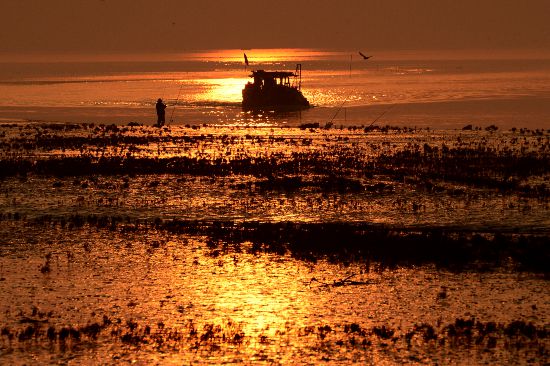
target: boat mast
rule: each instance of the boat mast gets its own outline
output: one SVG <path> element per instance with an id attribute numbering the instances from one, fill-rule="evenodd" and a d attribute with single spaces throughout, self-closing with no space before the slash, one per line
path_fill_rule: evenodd
<path id="1" fill-rule="evenodd" d="M 296 65 L 295 79 L 297 76 L 298 80 L 298 83 L 297 88 L 299 92 L 301 89 L 301 79 L 302 65 L 300 63 Z"/>

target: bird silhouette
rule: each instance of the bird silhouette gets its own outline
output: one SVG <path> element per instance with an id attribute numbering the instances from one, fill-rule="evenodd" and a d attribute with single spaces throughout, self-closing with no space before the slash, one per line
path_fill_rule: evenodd
<path id="1" fill-rule="evenodd" d="M 367 56 L 361 52 L 359 50 L 358 54 L 362 56 L 364 60 L 366 60 L 372 57 L 373 56 Z"/>

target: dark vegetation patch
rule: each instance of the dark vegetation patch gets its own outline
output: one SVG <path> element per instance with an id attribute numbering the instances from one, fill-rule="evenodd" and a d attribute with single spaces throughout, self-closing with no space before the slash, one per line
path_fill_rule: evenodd
<path id="1" fill-rule="evenodd" d="M 229 222 L 190 222 L 175 220 L 157 222 L 158 228 L 174 233 L 185 233 L 208 236 L 213 250 L 223 249 L 228 243 L 238 247 L 245 243 L 253 243 L 248 250 L 272 252 L 281 254 L 288 253 L 299 259 L 313 261 L 323 258 L 338 262 L 360 261 L 375 261 L 387 266 L 434 264 L 440 267 L 454 269 L 484 269 L 509 266 L 511 262 L 516 269 L 547 273 L 550 256 L 550 243 L 547 233 L 537 234 L 528 234 L 480 233 L 450 228 L 410 228 L 362 223 L 296 223 L 292 222 L 270 223 L 248 222 L 241 223 Z"/>
<path id="2" fill-rule="evenodd" d="M 331 129 L 312 134 L 295 129 L 285 135 L 269 132 L 253 134 L 209 128 L 207 134 L 184 128 L 173 133 L 170 129 L 155 130 L 140 126 L 121 127 L 113 125 L 60 125 L 18 126 L 21 133 L 0 137 L 0 178 L 33 174 L 52 176 L 125 175 L 146 174 L 187 174 L 205 176 L 246 175 L 268 179 L 260 184 L 264 189 L 285 189 L 296 190 L 309 185 L 311 175 L 323 176 L 328 190 L 349 191 L 368 188 L 361 185 L 361 179 L 382 175 L 396 182 L 417 181 L 428 184 L 451 182 L 538 197 L 550 197 L 548 178 L 550 174 L 550 134 L 545 131 L 516 130 L 512 132 L 480 131 L 469 130 L 437 142 L 431 141 L 428 130 L 415 136 L 411 129 L 372 126 L 366 131 L 350 127 L 346 131 Z M 395 140 L 398 136 L 409 143 L 396 145 Z M 377 140 L 370 140 L 372 134 L 378 135 Z"/>
<path id="3" fill-rule="evenodd" d="M 381 173 L 391 174 L 404 179 L 411 176 L 427 180 L 438 180 L 459 182 L 475 186 L 489 187 L 504 190 L 519 189 L 527 193 L 534 190 L 537 195 L 549 195 L 548 187 L 544 185 L 526 188 L 520 185 L 521 180 L 527 177 L 548 174 L 550 169 L 547 163 L 549 155 L 536 152 L 497 151 L 481 145 L 475 148 L 470 147 L 449 149 L 446 145 L 441 148 L 435 147 L 425 144 L 422 149 L 417 147 L 397 152 L 391 155 L 380 157 L 377 161 Z"/>
<path id="4" fill-rule="evenodd" d="M 253 253 L 268 252 L 283 255 L 287 253 L 298 259 L 313 262 L 322 259 L 343 263 L 362 261 L 378 263 L 382 267 L 421 265 L 429 264 L 453 270 L 483 270 L 504 268 L 548 274 L 550 259 L 550 236 L 544 230 L 538 233 L 490 232 L 478 232 L 460 228 L 420 227 L 416 228 L 360 223 L 335 222 L 331 223 L 259 222 L 163 220 L 159 218 L 149 221 L 124 217 L 89 215 L 72 215 L 68 217 L 43 216 L 32 220 L 34 225 L 56 226 L 66 230 L 95 228 L 128 232 L 165 231 L 173 234 L 197 236 L 205 238 L 213 255 L 228 254 L 245 250 Z M 20 215 L 0 215 L 0 219 L 21 220 Z"/>
<path id="5" fill-rule="evenodd" d="M 374 347 L 392 347 L 406 352 L 426 348 L 452 351 L 477 350 L 487 353 L 502 354 L 501 352 L 524 353 L 537 359 L 544 359 L 548 357 L 548 339 L 550 334 L 547 327 L 519 320 L 508 323 L 483 322 L 472 318 L 457 318 L 454 322 L 434 325 L 425 323 L 415 325 L 409 329 L 397 329 L 387 325 L 381 325 L 366 327 L 356 323 L 311 325 L 298 328 L 288 326 L 271 337 L 262 334 L 253 336 L 245 334 L 241 325 L 230 320 L 217 323 L 208 323 L 200 325 L 191 320 L 179 327 L 167 327 L 162 321 L 155 324 L 139 323 L 131 319 L 111 318 L 104 314 L 101 320 L 94 320 L 83 326 L 73 325 L 58 326 L 50 324 L 51 318 L 46 316 L 23 317 L 17 326 L 0 326 L 0 343 L 5 350 L 12 350 L 20 348 L 28 349 L 30 344 L 37 345 L 43 343 L 51 353 L 64 352 L 80 349 L 84 346 L 92 347 L 102 342 L 119 342 L 124 346 L 135 350 L 144 349 L 157 352 L 176 352 L 186 350 L 217 349 L 224 347 L 272 346 L 281 341 L 279 337 L 288 333 L 296 334 L 301 340 L 319 349 L 336 348 L 367 352 Z"/>

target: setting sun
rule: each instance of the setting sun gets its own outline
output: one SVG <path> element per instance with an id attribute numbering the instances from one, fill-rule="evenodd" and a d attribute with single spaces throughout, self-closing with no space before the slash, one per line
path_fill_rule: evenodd
<path id="1" fill-rule="evenodd" d="M 319 59 L 323 59 L 332 56 L 342 55 L 341 52 L 299 48 L 293 49 L 253 49 L 231 50 L 211 50 L 191 53 L 182 57 L 209 61 L 232 62 L 244 64 L 244 54 L 246 54 L 251 64 L 271 64 L 284 61 L 293 61 L 300 62 Z"/>

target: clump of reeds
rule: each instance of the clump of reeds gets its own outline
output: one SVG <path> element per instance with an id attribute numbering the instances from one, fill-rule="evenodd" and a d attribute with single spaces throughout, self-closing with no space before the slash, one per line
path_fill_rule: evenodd
<path id="1" fill-rule="evenodd" d="M 51 352 L 71 350 L 93 345 L 98 342 L 119 342 L 123 345 L 138 349 L 145 348 L 159 352 L 172 352 L 181 350 L 218 349 L 222 346 L 237 347 L 271 347 L 279 342 L 288 342 L 288 336 L 292 334 L 299 338 L 307 337 L 320 343 L 320 348 L 340 348 L 369 353 L 373 347 L 392 347 L 403 350 L 410 350 L 420 348 L 432 349 L 437 348 L 451 351 L 476 349 L 485 352 L 522 352 L 526 354 L 542 356 L 548 355 L 548 328 L 520 320 L 516 320 L 508 323 L 484 322 L 471 318 L 466 319 L 458 318 L 452 323 L 439 323 L 435 325 L 424 323 L 416 324 L 410 329 L 395 328 L 386 324 L 367 326 L 356 323 L 310 325 L 294 329 L 288 324 L 284 330 L 272 337 L 261 334 L 251 336 L 244 333 L 242 325 L 229 320 L 219 323 L 206 323 L 200 326 L 191 320 L 179 327 L 167 327 L 162 321 L 155 324 L 140 324 L 134 320 L 112 319 L 104 314 L 102 321 L 94 321 L 82 326 L 75 325 L 63 326 L 49 325 L 50 318 L 35 313 L 34 317 L 25 317 L 20 321 L 21 327 L 0 326 L 0 343 L 10 349 L 21 347 L 30 342 L 49 342 Z M 281 334 L 286 336 L 279 340 Z M 309 348 L 312 343 L 307 342 Z"/>

